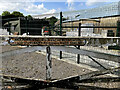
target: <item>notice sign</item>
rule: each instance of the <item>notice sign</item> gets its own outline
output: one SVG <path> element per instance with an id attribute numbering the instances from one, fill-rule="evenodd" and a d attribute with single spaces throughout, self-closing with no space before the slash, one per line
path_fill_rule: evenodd
<path id="1" fill-rule="evenodd" d="M 55 38 L 51 37 L 53 38 L 49 37 L 39 37 L 41 38 L 37 37 L 39 38 L 35 37 L 36 38 L 28 37 L 12 37 L 10 40 L 12 41 L 8 42 L 12 45 L 16 45 L 27 46 L 73 46 L 78 45 L 82 46 L 85 45 L 85 39 L 81 38 L 68 38 L 54 37 Z"/>

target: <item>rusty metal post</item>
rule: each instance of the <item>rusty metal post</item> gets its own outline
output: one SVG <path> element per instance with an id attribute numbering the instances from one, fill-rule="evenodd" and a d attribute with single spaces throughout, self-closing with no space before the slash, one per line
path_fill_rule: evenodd
<path id="1" fill-rule="evenodd" d="M 79 25 L 78 36 L 81 36 L 81 23 L 79 23 Z M 77 62 L 79 65 L 80 61 L 80 54 L 77 54 Z M 78 45 L 77 49 L 80 49 L 80 45 Z"/>
<path id="2" fill-rule="evenodd" d="M 52 64 L 51 54 L 51 50 L 50 46 L 47 46 L 46 49 L 46 58 L 47 62 L 46 69 L 46 80 L 51 80 L 51 76 Z"/>

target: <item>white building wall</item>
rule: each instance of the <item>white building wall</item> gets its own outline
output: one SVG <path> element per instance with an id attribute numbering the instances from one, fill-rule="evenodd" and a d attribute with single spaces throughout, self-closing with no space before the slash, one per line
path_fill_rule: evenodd
<path id="1" fill-rule="evenodd" d="M 9 32 L 7 32 L 7 29 L 0 29 L 0 35 L 9 35 Z"/>
<path id="2" fill-rule="evenodd" d="M 81 28 L 81 36 L 95 36 L 93 37 L 97 36 L 95 37 L 100 36 L 102 35 L 98 34 L 94 34 L 93 31 L 95 29 L 91 28 Z M 69 31 L 71 32 L 66 32 L 66 36 L 78 36 L 78 29 L 76 30 L 71 31 L 73 30 Z M 80 26 L 93 26 L 93 24 L 91 23 L 87 24 L 83 24 Z"/>

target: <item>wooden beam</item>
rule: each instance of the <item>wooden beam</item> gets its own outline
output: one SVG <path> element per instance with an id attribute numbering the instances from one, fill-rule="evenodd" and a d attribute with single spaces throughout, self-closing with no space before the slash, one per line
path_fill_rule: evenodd
<path id="1" fill-rule="evenodd" d="M 46 63 L 47 61 L 46 66 L 46 80 L 50 81 L 52 77 L 51 73 L 52 73 L 51 69 L 52 71 L 52 61 L 51 54 L 51 50 L 50 46 L 47 46 L 46 49 Z"/>

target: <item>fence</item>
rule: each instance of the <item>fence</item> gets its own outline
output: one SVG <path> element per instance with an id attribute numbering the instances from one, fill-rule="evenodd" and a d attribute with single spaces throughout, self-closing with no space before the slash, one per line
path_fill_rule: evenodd
<path id="1" fill-rule="evenodd" d="M 76 84 L 79 85 L 88 84 L 88 81 L 86 84 L 85 80 L 89 81 L 90 84 L 88 85 L 107 88 L 119 88 L 119 84 L 118 86 L 120 80 L 119 78 L 120 72 L 119 74 L 119 69 L 116 69 L 116 67 L 120 68 L 120 50 L 119 52 L 120 46 L 120 38 L 118 37 L 112 37 L 118 35 L 119 37 L 119 23 L 114 26 L 115 25 L 110 26 L 112 25 L 90 25 L 82 26 L 80 22 L 79 26 L 75 25 L 72 26 L 68 25 L 64 26 L 49 27 L 50 31 L 52 31 L 52 34 L 58 35 L 58 36 L 63 35 L 63 32 L 70 31 L 66 29 L 70 29 L 75 30 L 71 28 L 79 29 L 75 32 L 79 33 L 76 35 L 78 35 L 77 39 L 84 39 L 83 42 L 85 43 L 84 46 L 80 46 L 80 44 L 77 44 L 73 46 L 54 46 L 50 46 L 51 48 L 51 52 L 47 52 L 48 58 L 48 62 L 50 58 L 50 54 L 52 54 L 53 58 L 56 58 L 62 61 L 66 62 L 71 65 L 75 65 L 83 68 L 85 69 L 80 69 L 84 72 L 89 69 L 91 73 L 88 73 L 80 75 L 77 76 L 77 80 L 74 78 L 80 84 Z M 10 36 L 10 38 L 14 40 L 15 39 L 17 45 L 24 45 L 31 46 L 39 43 L 41 42 L 38 42 L 43 40 L 42 44 L 49 46 L 49 41 L 54 41 L 55 43 L 57 39 L 60 38 L 59 43 L 57 44 L 62 45 L 60 44 L 63 38 L 64 40 L 62 41 L 67 41 L 72 38 L 76 38 L 74 37 L 67 37 L 68 39 L 67 38 L 66 40 L 66 36 L 59 37 L 55 36 L 55 37 L 43 36 L 21 36 L 15 37 Z M 106 29 L 111 30 L 114 32 L 108 31 L 109 35 L 107 36 L 113 36 L 111 37 L 103 37 L 102 35 L 100 36 L 93 36 L 89 35 L 89 37 L 79 36 L 83 34 L 82 29 L 84 32 L 85 28 L 91 28 L 94 34 L 95 33 L 100 33 L 95 30 L 99 30 L 103 28 Z M 34 48 L 36 51 L 37 49 L 42 51 L 43 54 L 45 54 L 45 52 L 46 51 L 42 50 L 43 46 L 40 50 L 39 47 Z M 30 29 L 32 28 L 31 27 L 27 27 L 25 26 L 24 28 L 26 31 L 24 32 L 28 33 L 27 31 L 29 31 L 25 29 Z M 66 78 L 70 83 L 71 78 L 67 79 L 66 77 L 65 80 L 66 82 Z M 98 75 L 105 75 L 103 76 L 95 77 L 93 77 Z M 31 29 L 35 29 L 39 29 L 36 27 Z M 19 49 L 18 51 L 15 53 L 19 53 Z M 106 74 L 110 74 L 108 75 L 106 77 Z M 106 84 L 102 86 L 101 84 Z M 49 78 L 46 79 L 50 79 L 50 75 Z M 77 71 L 80 72 L 80 70 Z M 116 78 L 112 78 L 115 77 L 117 77 Z M 88 31 L 87 29 L 86 32 Z M 115 32 L 118 31 L 117 33 Z M 110 69 L 113 68 L 112 70 Z M 72 79 L 73 81 L 73 76 Z M 91 81 L 88 80 L 90 79 Z M 101 80 L 100 82 L 98 81 Z M 84 27 L 84 31 L 83 29 Z"/>

